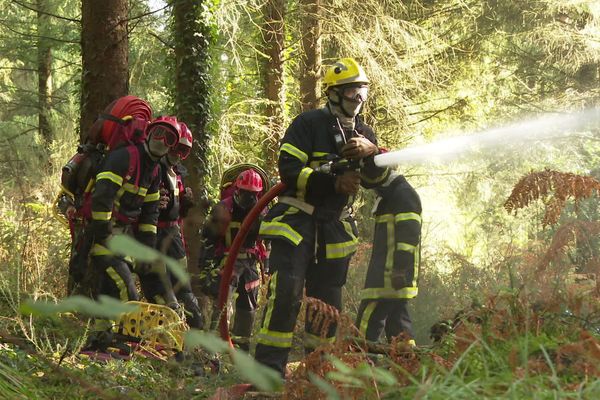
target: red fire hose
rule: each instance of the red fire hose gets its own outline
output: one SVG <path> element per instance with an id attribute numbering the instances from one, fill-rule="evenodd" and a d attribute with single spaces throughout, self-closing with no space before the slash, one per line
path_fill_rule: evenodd
<path id="1" fill-rule="evenodd" d="M 231 277 L 233 272 L 233 266 L 237 258 L 241 245 L 244 241 L 253 223 L 264 208 L 287 187 L 281 182 L 272 188 L 258 200 L 257 204 L 252 208 L 243 221 L 240 228 L 233 241 L 224 265 L 222 272 L 219 290 L 218 305 L 221 312 L 219 327 L 221 338 L 229 343 L 230 347 L 234 347 L 229 334 L 229 329 L 227 321 L 227 314 L 225 310 L 227 304 Z"/>

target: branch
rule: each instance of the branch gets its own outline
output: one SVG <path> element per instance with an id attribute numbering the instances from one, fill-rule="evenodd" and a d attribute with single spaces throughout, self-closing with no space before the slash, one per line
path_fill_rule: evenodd
<path id="1" fill-rule="evenodd" d="M 21 2 L 16 0 L 12 0 L 12 2 L 22 7 L 38 13 L 50 16 L 59 19 L 77 23 L 81 23 L 81 19 L 75 19 L 62 16 L 54 14 L 34 8 Z"/>
<path id="2" fill-rule="evenodd" d="M 25 37 L 29 37 L 35 39 L 44 39 L 56 41 L 64 43 L 79 44 L 80 44 L 80 41 L 79 41 L 60 39 L 52 37 L 31 34 L 20 32 L 14 29 L 8 25 L 0 21 L 0 25 L 4 26 L 6 28 L 10 31 L 14 33 Z"/>
<path id="3" fill-rule="evenodd" d="M 149 15 L 151 15 L 159 12 L 162 11 L 171 6 L 171 5 L 167 3 L 164 7 L 161 8 L 156 10 L 152 10 L 142 14 L 128 18 L 120 22 L 134 21 L 132 20 L 140 19 Z"/>
<path id="4" fill-rule="evenodd" d="M 171 49 L 174 49 L 175 47 L 174 45 L 167 42 L 158 35 L 153 32 L 148 32 L 148 34 L 156 39 L 165 46 Z"/>
<path id="5" fill-rule="evenodd" d="M 11 137 L 5 139 L 1 139 L 0 142 L 9 142 L 17 138 L 33 131 L 39 130 L 38 129 L 37 125 L 35 128 L 31 128 L 21 132 Z"/>

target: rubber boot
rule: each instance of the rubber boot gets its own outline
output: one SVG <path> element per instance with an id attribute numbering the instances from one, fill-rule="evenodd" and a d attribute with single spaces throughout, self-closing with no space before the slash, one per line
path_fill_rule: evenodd
<path id="1" fill-rule="evenodd" d="M 199 306 L 197 299 L 193 293 L 186 293 L 182 295 L 182 301 L 184 305 L 185 309 L 186 317 L 186 321 L 190 327 L 199 330 L 203 329 L 204 325 L 204 319 Z"/>
<path id="2" fill-rule="evenodd" d="M 255 317 L 256 312 L 246 310 L 236 309 L 236 310 L 232 332 L 232 338 L 235 344 L 241 349 L 247 352 L 249 351 L 250 337 L 252 333 Z"/>

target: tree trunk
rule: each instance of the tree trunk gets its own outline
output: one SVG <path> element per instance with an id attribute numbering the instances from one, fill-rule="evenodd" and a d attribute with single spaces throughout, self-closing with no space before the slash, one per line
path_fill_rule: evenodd
<path id="1" fill-rule="evenodd" d="M 186 185 L 193 189 L 197 201 L 206 193 L 205 184 L 209 181 L 208 150 L 210 136 L 206 129 L 210 114 L 210 98 L 209 85 L 210 55 L 209 50 L 213 40 L 211 26 L 202 19 L 202 11 L 208 0 L 177 0 L 173 2 L 175 56 L 176 60 L 175 77 L 176 84 L 175 103 L 178 118 L 188 125 L 194 136 L 194 142 L 191 155 L 183 162 L 189 174 L 185 179 Z M 197 265 L 200 236 L 199 231 L 204 219 L 205 211 L 204 207 L 199 206 L 192 209 L 186 218 L 184 230 L 189 252 L 189 268 L 193 273 Z"/>
<path id="2" fill-rule="evenodd" d="M 284 115 L 285 103 L 283 58 L 284 44 L 284 30 L 285 0 L 268 0 L 263 7 L 264 27 L 263 33 L 264 43 L 264 52 L 267 56 L 263 65 L 263 86 L 266 98 L 268 102 L 265 112 L 268 122 L 268 133 L 264 143 L 265 165 L 268 172 L 273 175 L 276 171 L 279 142 L 283 135 L 284 129 Z"/>
<path id="3" fill-rule="evenodd" d="M 38 77 L 38 129 L 40 134 L 48 145 L 52 139 L 52 132 L 49 120 L 50 104 L 52 85 L 51 77 L 52 55 L 51 48 L 47 37 L 49 37 L 49 17 L 46 13 L 48 10 L 48 0 L 37 0 L 37 19 L 38 41 L 37 51 Z"/>
<path id="4" fill-rule="evenodd" d="M 303 53 L 301 57 L 300 70 L 300 83 L 301 105 L 302 111 L 305 111 L 317 108 L 319 104 L 320 92 L 320 82 L 322 60 L 321 55 L 321 26 L 319 18 L 320 14 L 321 0 L 300 0 L 301 10 L 303 16 L 301 21 L 302 43 Z"/>
<path id="5" fill-rule="evenodd" d="M 128 0 L 82 0 L 82 74 L 80 138 L 85 139 L 88 130 L 101 111 L 112 101 L 128 94 L 128 39 L 127 24 Z"/>

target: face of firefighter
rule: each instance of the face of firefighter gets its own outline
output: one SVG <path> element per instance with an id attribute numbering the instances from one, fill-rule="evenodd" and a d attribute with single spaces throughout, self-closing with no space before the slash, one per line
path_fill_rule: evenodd
<path id="1" fill-rule="evenodd" d="M 237 189 L 234 195 L 234 199 L 236 203 L 240 208 L 245 209 L 249 209 L 253 207 L 257 203 L 258 197 L 258 193 L 245 190 L 241 189 Z"/>
<path id="2" fill-rule="evenodd" d="M 159 158 L 164 156 L 168 154 L 169 150 L 176 144 L 178 139 L 176 133 L 170 129 L 159 125 L 153 128 L 148 134 L 148 148 L 152 156 Z"/>
<path id="3" fill-rule="evenodd" d="M 368 96 L 368 85 L 363 84 L 353 86 L 334 88 L 329 91 L 329 97 L 333 103 L 337 103 L 348 117 L 355 117 L 359 113 Z"/>

